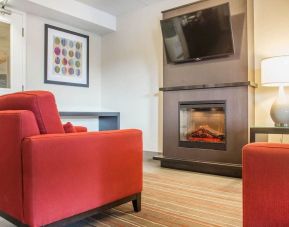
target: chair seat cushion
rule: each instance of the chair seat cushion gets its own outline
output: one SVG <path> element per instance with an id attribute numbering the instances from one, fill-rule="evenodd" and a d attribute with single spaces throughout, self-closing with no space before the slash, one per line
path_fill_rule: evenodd
<path id="1" fill-rule="evenodd" d="M 41 134 L 53 134 L 64 133 L 64 131 L 60 118 L 57 108 L 54 96 L 51 92 L 45 91 L 29 91 L 25 92 L 21 92 L 0 96 L 0 110 L 28 110 L 33 112 L 34 114 Z"/>

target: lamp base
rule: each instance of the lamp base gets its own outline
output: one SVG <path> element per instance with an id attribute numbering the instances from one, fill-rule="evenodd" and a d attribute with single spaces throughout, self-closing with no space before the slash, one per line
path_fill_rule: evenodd
<path id="1" fill-rule="evenodd" d="M 283 87 L 279 87 L 279 94 L 272 106 L 271 109 L 270 113 L 271 117 L 274 122 L 276 127 L 289 127 L 289 99 L 286 97 L 285 92 Z"/>

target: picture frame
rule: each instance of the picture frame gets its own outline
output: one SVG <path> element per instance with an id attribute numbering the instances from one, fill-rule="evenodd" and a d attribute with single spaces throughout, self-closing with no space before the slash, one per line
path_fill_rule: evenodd
<path id="1" fill-rule="evenodd" d="M 44 66 L 45 70 L 44 75 L 44 83 L 51 84 L 65 85 L 72 86 L 85 87 L 89 87 L 89 36 L 68 30 L 50 25 L 45 23 L 45 52 L 44 56 L 45 62 Z"/>

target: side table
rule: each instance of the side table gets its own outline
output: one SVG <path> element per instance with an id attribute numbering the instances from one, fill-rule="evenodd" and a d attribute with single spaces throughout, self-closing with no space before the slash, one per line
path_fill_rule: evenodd
<path id="1" fill-rule="evenodd" d="M 287 127 L 251 127 L 250 130 L 250 142 L 252 143 L 256 141 L 256 134 L 289 134 L 289 128 Z"/>

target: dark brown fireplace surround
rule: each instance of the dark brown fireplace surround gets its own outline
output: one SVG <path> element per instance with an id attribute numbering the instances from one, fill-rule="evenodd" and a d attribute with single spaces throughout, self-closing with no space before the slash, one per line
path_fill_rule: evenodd
<path id="1" fill-rule="evenodd" d="M 254 82 L 253 33 L 252 10 L 253 4 L 252 0 L 205 0 L 168 10 L 163 12 L 163 18 L 165 19 L 201 9 L 229 2 L 230 6 L 232 26 L 235 50 L 235 54 L 229 57 L 199 62 L 180 64 L 168 64 L 164 54 L 164 64 L 163 87 L 159 89 L 163 94 L 163 154 L 154 158 L 161 160 L 161 166 L 166 167 L 234 177 L 241 177 L 242 163 L 242 147 L 249 142 L 249 127 L 254 124 L 254 90 L 256 86 Z"/>

